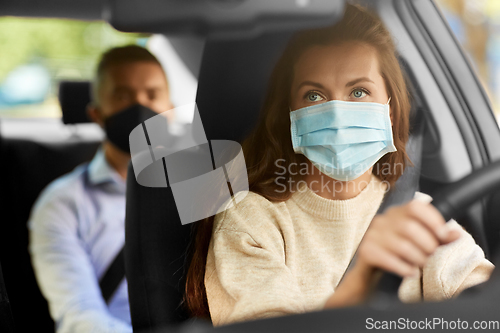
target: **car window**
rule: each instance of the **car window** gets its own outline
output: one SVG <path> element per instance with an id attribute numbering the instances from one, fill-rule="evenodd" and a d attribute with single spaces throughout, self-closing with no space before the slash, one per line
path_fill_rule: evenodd
<path id="1" fill-rule="evenodd" d="M 460 44 L 461 44 L 489 97 L 498 122 L 500 122 L 500 1 L 496 0 L 436 0 L 436 2 Z"/>
<path id="2" fill-rule="evenodd" d="M 118 32 L 105 22 L 94 21 L 90 22 L 64 19 L 41 19 L 10 17 L 1 17 L 0 22 L 0 48 L 5 51 L 0 56 L 0 118 L 59 118 L 62 114 L 57 100 L 58 83 L 62 80 L 91 80 L 97 62 L 102 52 L 113 46 L 128 44 L 136 44 L 147 47 L 150 36 L 145 34 L 134 34 Z"/>
<path id="3" fill-rule="evenodd" d="M 51 142 L 61 142 L 73 137 L 77 134 L 80 140 L 102 140 L 103 134 L 98 125 L 91 123 L 66 126 L 60 121 L 62 115 L 58 97 L 58 90 L 60 81 L 85 81 L 92 80 L 99 59 L 103 52 L 113 47 L 128 44 L 136 44 L 147 48 L 158 58 L 168 76 L 171 96 L 174 107 L 194 102 L 197 88 L 197 79 L 187 67 L 167 37 L 160 34 L 137 34 L 120 32 L 112 28 L 108 23 L 100 21 L 85 21 L 65 19 L 41 19 L 10 17 L 1 17 L 0 22 L 0 46 L 2 50 L 9 50 L 0 54 L 0 132 L 3 137 L 18 138 Z M 180 123 L 190 123 L 194 114 L 183 113 L 174 120 Z"/>

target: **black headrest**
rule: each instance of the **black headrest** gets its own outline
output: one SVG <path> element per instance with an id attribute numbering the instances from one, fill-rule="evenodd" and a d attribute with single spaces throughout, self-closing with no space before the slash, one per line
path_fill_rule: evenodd
<path id="1" fill-rule="evenodd" d="M 241 142 L 255 125 L 264 99 L 268 81 L 272 70 L 292 34 L 291 32 L 266 34 L 252 40 L 226 41 L 213 41 L 206 44 L 199 77 L 198 90 L 196 100 L 207 138 L 211 140 L 232 140 Z"/>
<path id="2" fill-rule="evenodd" d="M 59 101 L 62 112 L 62 119 L 64 124 L 86 123 L 91 122 L 87 115 L 86 109 L 91 100 L 90 95 L 91 85 L 89 81 L 61 81 L 59 84 Z"/>

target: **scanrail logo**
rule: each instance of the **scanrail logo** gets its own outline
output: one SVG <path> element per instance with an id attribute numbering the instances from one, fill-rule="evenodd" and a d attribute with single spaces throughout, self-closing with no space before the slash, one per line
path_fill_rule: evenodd
<path id="1" fill-rule="evenodd" d="M 148 119 L 132 130 L 129 137 L 131 159 L 136 179 L 140 185 L 148 187 L 171 187 L 173 195 L 182 224 L 188 224 L 214 215 L 232 207 L 243 199 L 248 192 L 248 179 L 245 162 L 241 146 L 238 142 L 226 140 L 207 140 L 196 103 L 194 103 L 178 107 L 173 110 L 175 114 L 193 114 L 193 118 L 191 123 L 176 129 L 167 121 L 166 112 Z"/>

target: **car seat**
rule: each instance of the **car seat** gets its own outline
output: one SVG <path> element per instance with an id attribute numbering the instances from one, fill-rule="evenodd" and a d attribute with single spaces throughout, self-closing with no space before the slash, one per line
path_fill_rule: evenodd
<path id="1" fill-rule="evenodd" d="M 125 264 L 128 284 L 132 323 L 134 330 L 151 330 L 163 326 L 180 324 L 190 317 L 181 304 L 184 291 L 186 270 L 188 266 L 187 248 L 190 241 L 192 224 L 182 225 L 176 207 L 171 187 L 152 188 L 139 185 L 135 178 L 131 163 L 128 170 L 127 191 Z M 211 140 L 232 140 L 241 142 L 255 125 L 264 97 L 268 80 L 273 67 L 292 33 L 271 33 L 251 40 L 235 41 L 212 41 L 206 43 L 201 66 L 196 100 L 207 138 Z M 382 210 L 393 204 L 411 199 L 418 185 L 423 127 L 421 112 L 418 105 L 414 103 L 412 122 L 412 133 L 408 147 L 408 152 L 414 164 L 405 171 L 404 176 L 399 179 L 395 189 L 383 204 Z"/>
<path id="2" fill-rule="evenodd" d="M 20 332 L 54 332 L 54 324 L 49 315 L 47 303 L 40 292 L 33 271 L 28 250 L 28 234 L 27 223 L 32 205 L 44 187 L 57 177 L 69 172 L 79 164 L 90 160 L 95 153 L 100 143 L 96 141 L 83 141 L 75 137 L 73 141 L 52 143 L 37 142 L 26 139 L 0 138 L 0 154 L 2 161 L 0 168 L 1 175 L 0 180 L 0 214 L 2 221 L 0 235 L 0 260 L 3 270 L 6 289 L 9 297 L 16 328 Z M 78 116 L 71 113 L 84 111 L 89 99 L 88 95 L 83 94 L 70 83 L 70 90 L 66 88 L 62 82 L 60 100 L 67 100 L 79 95 L 80 99 L 73 98 L 73 102 L 80 108 L 67 108 L 63 102 L 62 113 L 67 115 L 66 119 L 81 119 L 82 115 Z M 78 84 L 80 89 L 88 92 L 89 82 Z"/>
<path id="3" fill-rule="evenodd" d="M 11 308 L 7 292 L 5 287 L 2 270 L 0 264 L 0 331 L 7 333 L 11 333 L 15 332 L 14 324 L 14 320 L 12 314 Z"/>

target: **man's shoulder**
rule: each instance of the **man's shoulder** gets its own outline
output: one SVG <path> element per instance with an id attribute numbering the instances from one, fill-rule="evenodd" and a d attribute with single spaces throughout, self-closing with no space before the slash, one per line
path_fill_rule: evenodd
<path id="1" fill-rule="evenodd" d="M 63 201 L 73 200 L 79 197 L 84 190 L 85 186 L 85 175 L 88 163 L 83 163 L 70 172 L 59 177 L 48 184 L 41 192 L 35 204 L 35 206 L 43 205 L 45 203 L 56 200 L 65 200 Z"/>

